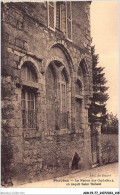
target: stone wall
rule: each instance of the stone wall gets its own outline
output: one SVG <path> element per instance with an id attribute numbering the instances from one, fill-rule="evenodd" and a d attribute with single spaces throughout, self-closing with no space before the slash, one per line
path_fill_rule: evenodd
<path id="1" fill-rule="evenodd" d="M 79 157 L 79 161 L 78 166 L 80 170 L 86 169 L 91 166 L 91 143 L 90 130 L 88 120 L 88 110 L 90 102 L 89 98 L 92 96 L 92 74 L 91 65 L 90 42 L 91 39 L 89 25 L 89 2 L 72 2 L 73 12 L 73 40 L 69 41 L 61 32 L 50 30 L 47 25 L 47 7 L 46 3 L 2 3 L 2 97 L 1 101 L 2 115 L 2 176 L 5 184 L 11 179 L 14 185 L 18 182 L 22 183 L 51 178 L 67 174 L 72 170 L 72 162 L 76 152 Z M 60 68 L 64 67 L 69 81 L 67 85 L 67 95 L 68 99 L 67 106 L 69 114 L 68 119 L 68 127 L 65 129 L 56 129 L 52 130 L 47 127 L 46 81 L 46 73 L 51 62 L 60 62 L 55 66 Z M 22 124 L 21 99 L 21 90 L 26 84 L 29 89 L 33 90 L 35 88 L 37 99 L 37 124 L 36 129 L 32 130 L 28 128 L 23 129 Z M 81 61 L 84 74 L 83 85 L 83 90 L 82 97 L 76 97 L 78 98 L 82 98 L 82 120 L 83 122 L 80 129 L 76 129 L 76 121 L 75 108 L 76 100 L 75 87 L 77 79 L 81 79 L 77 71 Z M 29 62 L 33 65 L 37 75 L 37 83 L 26 83 L 22 81 L 21 74 L 21 70 L 24 63 Z M 55 95 L 55 103 L 59 110 L 59 91 L 57 91 Z M 59 72 L 56 67 L 57 83 L 59 80 Z M 81 30 L 81 36 L 74 34 Z M 10 155 L 8 158 L 8 151 L 9 150 Z M 78 16 L 80 12 L 81 17 Z M 56 90 L 59 86 L 58 84 Z"/>
<path id="2" fill-rule="evenodd" d="M 102 154 L 102 163 L 105 164 L 109 163 L 118 162 L 118 134 L 101 134 L 101 138 Z"/>

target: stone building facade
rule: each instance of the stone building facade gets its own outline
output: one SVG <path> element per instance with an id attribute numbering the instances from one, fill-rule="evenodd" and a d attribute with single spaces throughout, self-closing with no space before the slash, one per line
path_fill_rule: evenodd
<path id="1" fill-rule="evenodd" d="M 2 129 L 1 133 L 2 137 L 2 177 L 5 183 L 9 180 L 14 184 L 46 179 L 61 176 L 69 173 L 73 169 L 77 169 L 81 170 L 90 168 L 92 163 L 90 127 L 88 120 L 88 110 L 90 103 L 90 99 L 92 96 L 92 75 L 91 52 L 90 19 L 90 1 L 62 2 L 16 2 L 2 3 L 2 64 L 1 71 L 2 93 L 1 97 L 2 119 Z"/>

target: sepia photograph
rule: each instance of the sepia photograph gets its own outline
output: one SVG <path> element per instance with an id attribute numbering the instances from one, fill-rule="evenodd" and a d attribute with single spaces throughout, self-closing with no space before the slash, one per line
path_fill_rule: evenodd
<path id="1" fill-rule="evenodd" d="M 12 1 L 1 1 L 1 189 L 14 188 L 20 188 L 22 193 L 25 188 L 83 188 L 83 193 L 94 191 L 98 188 L 110 188 L 112 193 L 112 188 L 116 188 L 116 193 L 119 193 L 119 169 L 118 161 L 119 155 L 118 144 L 119 140 L 118 133 L 118 122 L 119 116 L 118 107 L 119 98 L 118 94 L 119 90 L 119 78 L 118 26 L 118 11 L 119 5 L 118 1 L 49 1 Z"/>

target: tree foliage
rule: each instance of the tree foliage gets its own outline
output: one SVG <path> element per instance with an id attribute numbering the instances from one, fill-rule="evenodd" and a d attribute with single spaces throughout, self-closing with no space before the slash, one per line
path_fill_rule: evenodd
<path id="1" fill-rule="evenodd" d="M 98 66 L 99 61 L 98 63 L 99 55 L 97 54 L 95 54 L 95 46 L 92 46 L 91 49 L 92 59 L 92 63 L 93 81 L 93 98 L 91 100 L 91 104 L 89 110 L 89 120 L 91 124 L 97 120 L 98 120 L 103 123 L 105 123 L 106 117 L 106 102 L 109 98 L 109 96 L 106 92 L 108 89 L 109 88 L 104 85 L 107 83 L 106 77 L 105 79 L 104 67 L 102 67 Z"/>
<path id="2" fill-rule="evenodd" d="M 118 119 L 117 115 L 113 115 L 113 113 L 109 113 L 111 114 L 107 114 L 106 122 L 102 127 L 102 133 L 114 133 L 118 134 Z"/>

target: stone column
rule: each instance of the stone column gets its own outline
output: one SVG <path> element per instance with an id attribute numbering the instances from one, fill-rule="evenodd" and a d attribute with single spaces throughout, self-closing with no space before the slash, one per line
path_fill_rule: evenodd
<path id="1" fill-rule="evenodd" d="M 98 121 L 97 121 L 93 123 L 93 131 L 96 132 L 97 140 L 97 154 L 98 164 L 101 165 L 102 164 L 101 159 L 102 154 L 101 151 L 101 125 L 103 124 Z"/>

